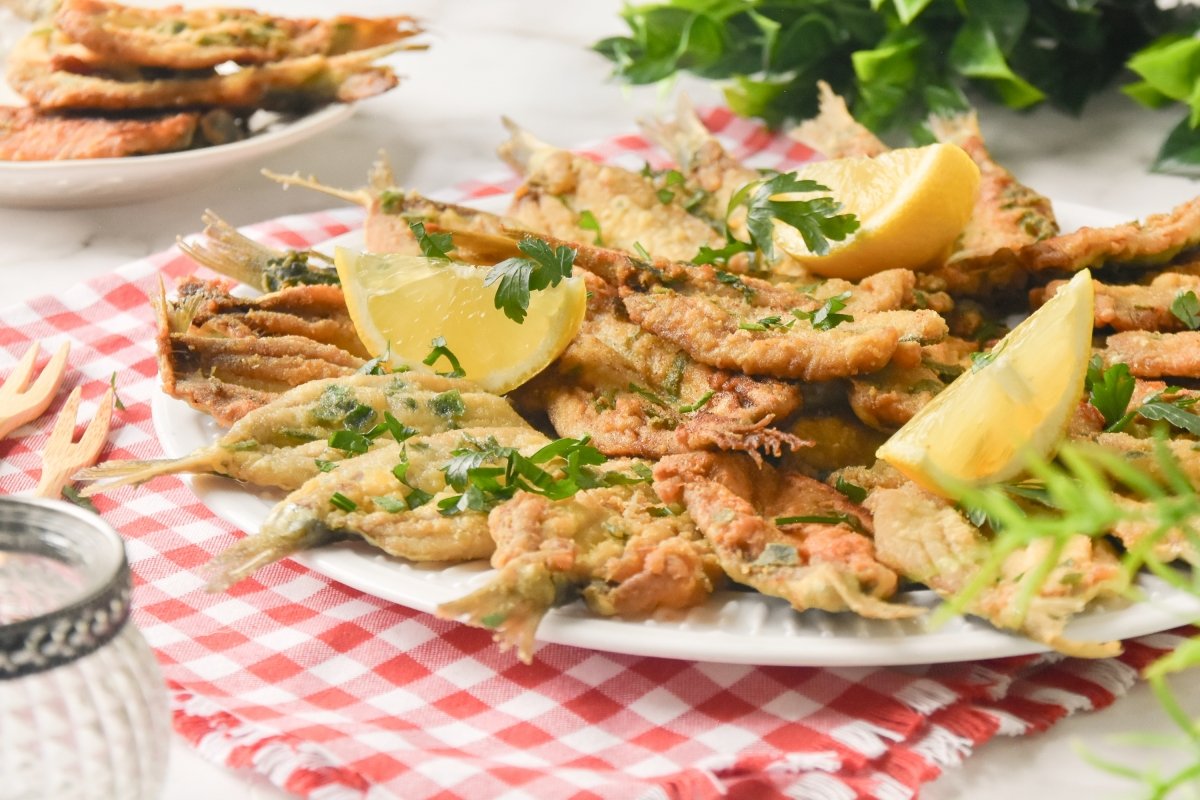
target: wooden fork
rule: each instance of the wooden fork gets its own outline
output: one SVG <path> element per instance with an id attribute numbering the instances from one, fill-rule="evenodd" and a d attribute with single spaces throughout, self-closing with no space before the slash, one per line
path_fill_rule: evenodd
<path id="1" fill-rule="evenodd" d="M 94 464 L 107 438 L 114 401 L 114 390 L 110 387 L 102 398 L 95 415 L 88 424 L 79 442 L 74 444 L 73 437 L 82 388 L 76 387 L 72 391 L 57 418 L 43 454 L 42 474 L 34 494 L 39 497 L 57 498 L 75 473 L 84 467 Z"/>
<path id="2" fill-rule="evenodd" d="M 64 377 L 70 347 L 69 341 L 63 343 L 31 385 L 31 380 L 40 345 L 35 341 L 0 387 L 0 439 L 26 423 L 38 418 L 50 404 Z"/>

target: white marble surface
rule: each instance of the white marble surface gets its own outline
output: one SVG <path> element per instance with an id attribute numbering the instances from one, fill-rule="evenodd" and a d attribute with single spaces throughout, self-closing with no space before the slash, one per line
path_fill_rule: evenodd
<path id="1" fill-rule="evenodd" d="M 568 145 L 629 129 L 639 117 L 670 108 L 670 99 L 658 88 L 627 90 L 607 80 L 607 63 L 586 48 L 599 37 L 624 30 L 617 18 L 620 0 L 561 3 L 550 0 L 414 0 L 403 7 L 429 22 L 431 51 L 395 58 L 407 80 L 398 90 L 363 104 L 352 119 L 316 138 L 266 158 L 259 166 L 285 172 L 312 172 L 333 185 L 358 186 L 375 151 L 387 148 L 403 184 L 428 191 L 497 170 L 493 149 L 502 137 L 499 115 L 507 114 L 551 142 Z M 177 236 L 198 230 L 201 212 L 210 207 L 237 225 L 331 206 L 330 199 L 300 191 L 284 192 L 251 169 L 222 174 L 139 204 L 55 211 L 0 208 L 0 279 L 4 301 L 12 302 L 53 291 L 169 246 Z M 1092 205 L 1134 217 L 1168 209 L 1200 190 L 1192 181 L 1148 174 L 1147 168 L 1159 142 L 1180 112 L 1145 113 L 1115 94 L 1096 103 L 1081 121 L 1046 111 L 1023 116 L 988 107 L 981 120 L 995 156 L 1027 182 L 1056 199 Z M 1102 750 L 1113 735 L 1130 731 L 1170 732 L 1171 728 L 1145 687 L 1139 687 L 1108 711 L 1080 715 L 1042 735 L 992 743 L 930 786 L 923 796 L 936 799 L 1074 796 L 1086 790 L 1096 797 L 1130 796 L 1129 786 L 1088 767 L 1074 751 L 1076 744 Z M 195 800 L 218 796 L 234 800 L 284 797 L 264 783 L 211 766 L 177 743 L 165 797 L 169 800 Z M 256 5 L 293 14 L 328 13 L 329 6 L 316 0 L 276 0 Z M 362 0 L 342 0 L 339 12 L 377 14 L 394 5 Z M 701 104 L 720 99 L 714 88 L 686 80 L 679 83 Z M 1195 698 L 1191 710 L 1200 712 L 1200 674 L 1182 680 L 1183 694 Z M 1142 752 L 1119 750 L 1145 766 L 1164 751 Z"/>

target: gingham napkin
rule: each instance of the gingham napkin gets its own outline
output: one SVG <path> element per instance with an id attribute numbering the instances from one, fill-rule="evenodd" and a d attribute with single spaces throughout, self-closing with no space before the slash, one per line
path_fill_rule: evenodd
<path id="1" fill-rule="evenodd" d="M 266 567 L 225 594 L 205 593 L 199 568 L 243 534 L 213 515 L 178 478 L 169 477 L 95 498 L 96 507 L 125 537 L 136 583 L 134 619 L 156 652 L 173 693 L 175 729 L 213 761 L 264 774 L 280 787 L 310 798 L 717 798 L 910 798 L 926 782 L 997 734 L 1018 735 L 1040 731 L 1069 713 L 1106 706 L 1133 684 L 1141 667 L 1181 641 L 1187 630 L 1131 640 L 1120 658 L 1096 661 L 1040 656 L 904 669 L 762 668 L 617 655 L 557 645 L 541 646 L 531 667 L 497 651 L 488 633 L 397 606 L 343 586 L 288 560 Z M 62 293 L 0 311 L 0 375 L 4 375 L 32 341 L 72 340 L 70 383 L 82 384 L 86 415 L 113 379 L 125 408 L 117 412 L 106 458 L 150 458 L 163 455 L 153 431 L 149 401 L 157 386 L 150 298 L 163 274 L 169 284 L 195 267 L 174 248 Z M 0 443 L 0 494 L 28 491 L 37 483 L 40 450 L 67 385 L 48 415 Z M 812 154 L 722 110 L 705 117 L 733 152 L 778 167 Z M 304 247 L 344 232 L 362 221 L 356 209 L 277 219 L 249 231 L 276 246 Z M 597 158 L 635 167 L 663 160 L 640 136 L 620 136 L 584 150 Z M 510 191 L 512 179 L 462 186 L 459 199 Z"/>

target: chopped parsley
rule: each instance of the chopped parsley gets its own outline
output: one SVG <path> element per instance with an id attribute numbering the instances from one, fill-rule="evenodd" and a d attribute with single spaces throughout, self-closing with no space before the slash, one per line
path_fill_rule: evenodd
<path id="1" fill-rule="evenodd" d="M 449 254 L 454 248 L 451 233 L 427 233 L 423 222 L 410 222 L 409 227 L 415 236 L 421 251 L 425 257 L 443 260 L 450 260 L 451 256 Z"/>
<path id="2" fill-rule="evenodd" d="M 840 475 L 835 482 L 835 489 L 856 504 L 860 504 L 866 499 L 867 493 L 866 489 L 857 485 L 844 480 Z"/>
<path id="3" fill-rule="evenodd" d="M 62 487 L 61 492 L 62 497 L 72 503 L 80 507 L 98 514 L 98 510 L 89 498 L 82 496 L 74 486 L 67 484 Z"/>
<path id="4" fill-rule="evenodd" d="M 753 331 L 766 331 L 776 329 L 790 329 L 796 320 L 785 321 L 777 315 L 760 318 L 757 322 L 739 322 L 738 329 Z"/>
<path id="5" fill-rule="evenodd" d="M 839 313 L 844 309 L 851 293 L 847 291 L 829 298 L 815 311 L 810 312 L 797 309 L 792 312 L 797 319 L 808 320 L 814 329 L 824 331 L 830 330 L 842 323 L 853 321 L 853 315 Z"/>
<path id="6" fill-rule="evenodd" d="M 829 253 L 829 239 L 842 240 L 859 228 L 860 224 L 854 214 L 839 214 L 842 205 L 829 196 L 800 200 L 773 200 L 774 196 L 785 193 L 808 192 L 829 192 L 829 188 L 814 181 L 798 179 L 795 172 L 778 175 L 759 183 L 746 200 L 747 210 L 746 224 L 752 243 L 768 261 L 774 260 L 773 229 L 776 220 L 796 228 L 810 251 L 818 255 Z"/>
<path id="7" fill-rule="evenodd" d="M 506 259 L 492 267 L 485 278 L 484 285 L 489 286 L 498 283 L 494 303 L 496 308 L 503 311 L 506 316 L 517 323 L 522 323 L 528 312 L 531 292 L 556 286 L 571 274 L 576 251 L 564 245 L 552 249 L 548 243 L 535 237 L 529 237 L 519 242 L 518 247 L 526 256 Z"/>
<path id="8" fill-rule="evenodd" d="M 355 511 L 358 507 L 353 500 L 339 492 L 334 492 L 330 498 L 330 505 L 337 509 L 347 512 Z"/>
<path id="9" fill-rule="evenodd" d="M 701 397 L 691 404 L 686 404 L 678 406 L 678 411 L 682 413 L 689 413 L 697 411 L 704 407 L 711 400 L 715 393 L 713 390 L 707 390 Z"/>
<path id="10" fill-rule="evenodd" d="M 628 390 L 642 397 L 653 404 L 666 409 L 668 406 L 667 402 L 652 391 L 633 383 L 628 383 Z"/>
<path id="11" fill-rule="evenodd" d="M 592 231 L 596 234 L 592 243 L 598 246 L 603 246 L 602 234 L 600 224 L 592 212 L 588 210 L 580 211 L 578 225 L 580 229 Z"/>
<path id="12" fill-rule="evenodd" d="M 851 514 L 837 512 L 826 515 L 805 515 L 777 517 L 774 521 L 777 526 L 782 526 L 805 523 L 833 525 L 844 524 L 857 531 L 862 531 L 861 521 L 855 516 Z"/>
<path id="13" fill-rule="evenodd" d="M 1200 325 L 1200 301 L 1194 292 L 1189 290 L 1178 294 L 1170 305 L 1170 312 L 1190 330 L 1196 330 Z"/>
<path id="14" fill-rule="evenodd" d="M 445 377 L 460 378 L 466 374 L 454 353 L 447 347 L 445 338 L 441 335 L 431 340 L 431 352 L 423 359 L 422 363 L 428 366 L 433 366 L 440 358 L 444 358 L 449 362 L 451 370 L 447 372 L 438 372 L 437 374 Z"/>
<path id="15" fill-rule="evenodd" d="M 437 395 L 429 401 L 430 411 L 436 415 L 448 420 L 462 417 L 467 413 L 466 404 L 458 390 L 450 390 Z"/>
<path id="16" fill-rule="evenodd" d="M 1120 362 L 1104 369 L 1100 355 L 1093 355 L 1089 361 L 1085 382 L 1089 403 L 1101 413 L 1107 426 L 1114 426 L 1123 420 L 1135 388 L 1135 381 L 1127 365 Z"/>
<path id="17" fill-rule="evenodd" d="M 718 269 L 716 272 L 716 280 L 720 283 L 737 289 L 742 295 L 746 302 L 751 302 L 754 297 L 754 289 L 746 284 L 742 278 L 733 273 Z"/>
<path id="18" fill-rule="evenodd" d="M 464 446 L 451 452 L 452 459 L 443 468 L 448 484 L 460 493 L 442 499 L 437 505 L 441 514 L 451 516 L 468 511 L 487 511 L 521 491 L 542 495 L 553 500 L 565 499 L 584 489 L 644 482 L 650 479 L 649 470 L 643 465 L 634 466 L 634 476 L 617 472 L 597 473 L 592 467 L 605 463 L 606 457 L 589 443 L 587 436 L 580 439 L 563 438 L 550 443 L 529 456 L 522 455 L 514 448 L 499 445 L 493 437 L 483 440 L 465 439 Z M 553 469 L 545 468 L 553 462 Z"/>
<path id="19" fill-rule="evenodd" d="M 319 472 L 324 473 L 330 472 L 338 466 L 338 462 L 321 459 L 314 459 L 315 465 Z"/>

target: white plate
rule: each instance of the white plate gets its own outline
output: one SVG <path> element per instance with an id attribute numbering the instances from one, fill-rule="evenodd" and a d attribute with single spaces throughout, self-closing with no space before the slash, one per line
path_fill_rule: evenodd
<path id="1" fill-rule="evenodd" d="M 580 601 L 549 613 L 538 630 L 538 640 L 621 653 L 732 663 L 804 666 L 862 666 L 919 664 L 983 659 L 1045 651 L 1044 646 L 973 619 L 956 619 L 936 630 L 927 630 L 922 620 L 882 621 L 816 611 L 797 613 L 784 601 L 749 592 L 722 591 L 698 608 L 683 612 L 662 613 L 647 621 L 607 619 L 590 614 Z M 467 594 L 490 578 L 491 570 L 484 561 L 458 565 L 416 564 L 385 555 L 365 545 L 344 543 L 296 555 L 297 560 L 316 571 L 362 591 L 421 611 L 432 612 L 438 604 Z M 1116 601 L 1089 611 L 1072 621 L 1067 634 L 1082 640 L 1122 639 L 1168 629 L 1200 617 L 1200 599 L 1147 575 L 1139 582 L 1147 599 L 1132 606 Z M 189 479 L 199 498 L 218 516 L 248 532 L 255 532 L 280 494 L 253 490 L 228 479 L 200 476 Z M 151 400 L 155 428 L 167 456 L 178 457 L 213 442 L 224 430 L 183 402 L 159 393 Z M 1055 206 L 1065 231 L 1083 224 L 1106 225 L 1123 221 L 1111 213 L 1065 203 Z M 906 600 L 932 607 L 939 602 L 930 591 L 908 593 Z M 349 246 L 362 238 L 350 233 L 338 241 Z"/>
<path id="2" fill-rule="evenodd" d="M 198 181 L 207 181 L 217 172 L 255 159 L 316 135 L 351 116 L 354 108 L 347 104 L 334 104 L 301 117 L 288 119 L 260 112 L 251 120 L 255 133 L 240 142 L 172 153 L 129 157 L 46 161 L 0 161 L 0 205 L 36 208 L 63 208 L 93 206 L 143 200 L 168 193 Z"/>

